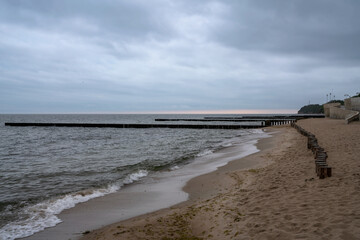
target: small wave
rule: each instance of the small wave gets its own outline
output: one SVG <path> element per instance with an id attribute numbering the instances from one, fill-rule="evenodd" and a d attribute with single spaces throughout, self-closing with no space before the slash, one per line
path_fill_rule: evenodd
<path id="1" fill-rule="evenodd" d="M 223 147 L 230 147 L 234 145 L 231 143 L 226 143 L 221 146 Z"/>
<path id="2" fill-rule="evenodd" d="M 198 157 L 200 157 L 212 154 L 214 152 L 211 150 L 205 150 L 201 152 L 196 155 Z"/>
<path id="3" fill-rule="evenodd" d="M 146 170 L 139 170 L 138 172 L 134 173 L 131 174 L 127 176 L 123 182 L 125 183 L 123 184 L 130 184 L 134 182 L 134 181 L 138 181 L 139 179 L 147 176 L 148 175 L 148 171 Z"/>
<path id="4" fill-rule="evenodd" d="M 264 132 L 264 130 L 262 129 L 249 129 L 249 132 L 252 134 L 263 134 Z"/>
<path id="5" fill-rule="evenodd" d="M 179 165 L 178 167 L 177 165 L 172 167 L 171 166 L 170 171 L 174 171 L 178 169 L 179 169 Z"/>
<path id="6" fill-rule="evenodd" d="M 93 198 L 99 197 L 117 191 L 121 186 L 112 185 L 107 188 L 95 190 L 88 190 L 66 195 L 60 198 L 45 201 L 32 206 L 27 207 L 24 209 L 24 213 L 29 216 L 28 218 L 23 220 L 10 223 L 4 226 L 0 231 L 0 238 L 6 240 L 11 240 L 17 238 L 21 238 L 29 236 L 35 233 L 43 230 L 48 227 L 52 227 L 61 222 L 62 222 L 56 215 L 66 209 L 73 208 L 77 203 L 85 202 Z"/>
<path id="7" fill-rule="evenodd" d="M 94 190 L 86 190 L 75 193 L 69 194 L 59 198 L 45 201 L 25 208 L 24 210 L 24 214 L 30 216 L 26 219 L 10 223 L 4 226 L 0 231 L 0 240 L 12 240 L 18 238 L 22 238 L 30 236 L 37 232 L 44 230 L 45 228 L 52 227 L 62 222 L 56 215 L 66 209 L 73 208 L 76 204 L 88 201 L 91 199 L 103 196 L 117 191 L 125 184 L 130 184 L 148 175 L 148 171 L 144 170 L 139 170 L 139 171 L 131 174 L 126 177 L 121 184 L 113 184 L 105 188 Z"/>

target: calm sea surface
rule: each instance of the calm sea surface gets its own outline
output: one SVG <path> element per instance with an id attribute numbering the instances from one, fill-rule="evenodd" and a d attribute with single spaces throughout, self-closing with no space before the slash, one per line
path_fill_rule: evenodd
<path id="1" fill-rule="evenodd" d="M 154 118 L 202 118 L 202 115 L 0 115 L 0 239 L 11 239 L 28 236 L 62 221 L 55 216 L 62 211 L 81 202 L 117 191 L 126 184 L 130 184 L 159 171 L 167 171 L 180 168 L 193 160 L 198 156 L 209 154 L 217 150 L 230 146 L 243 136 L 253 134 L 255 130 L 166 129 L 71 128 L 41 127 L 12 127 L 4 126 L 4 122 L 38 122 L 105 123 L 155 123 Z M 218 122 L 212 124 L 222 124 Z"/>

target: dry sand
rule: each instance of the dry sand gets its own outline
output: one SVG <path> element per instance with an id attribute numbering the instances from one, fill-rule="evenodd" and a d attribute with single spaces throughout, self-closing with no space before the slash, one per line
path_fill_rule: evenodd
<path id="1" fill-rule="evenodd" d="M 348 240 L 360 238 L 360 122 L 355 122 L 348 125 L 344 124 L 343 120 L 321 119 L 309 119 L 298 121 L 300 126 L 316 135 L 320 145 L 325 148 L 329 156 L 328 163 L 333 169 L 333 177 L 324 179 L 317 179 L 315 172 L 314 156 L 306 147 L 307 139 L 290 127 L 273 127 L 268 130 L 279 132 L 274 138 L 261 140 L 259 146 L 262 151 L 244 158 L 248 161 L 258 161 L 258 168 L 243 170 L 243 166 L 236 161 L 230 163 L 215 172 L 195 178 L 188 183 L 184 190 L 189 192 L 191 197 L 189 201 L 179 205 L 111 225 L 84 235 L 84 239 L 344 239 Z"/>

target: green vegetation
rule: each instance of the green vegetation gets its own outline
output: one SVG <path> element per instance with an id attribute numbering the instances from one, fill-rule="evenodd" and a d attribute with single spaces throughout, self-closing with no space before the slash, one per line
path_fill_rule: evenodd
<path id="1" fill-rule="evenodd" d="M 298 114 L 322 114 L 324 113 L 324 109 L 322 105 L 316 104 L 311 104 L 309 105 L 303 106 L 298 112 Z M 332 100 L 328 102 L 327 103 L 327 104 L 332 103 L 339 103 L 342 105 L 344 105 L 344 101 L 342 100 Z M 355 95 L 350 98 L 360 97 L 360 92 L 357 92 L 356 95 Z M 349 95 L 344 95 L 347 96 L 349 97 Z"/>
<path id="2" fill-rule="evenodd" d="M 341 103 L 339 104 L 344 105 L 344 101 L 342 100 L 332 100 L 327 103 Z"/>
<path id="3" fill-rule="evenodd" d="M 322 105 L 316 104 L 311 104 L 309 105 L 303 106 L 298 112 L 298 114 L 320 114 L 324 113 L 324 109 Z"/>

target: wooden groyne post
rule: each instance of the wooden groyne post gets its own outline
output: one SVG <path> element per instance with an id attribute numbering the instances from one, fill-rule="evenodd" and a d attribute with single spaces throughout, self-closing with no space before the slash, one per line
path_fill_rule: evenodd
<path id="1" fill-rule="evenodd" d="M 217 118 L 207 119 L 179 119 L 173 118 L 175 119 L 157 118 L 159 119 L 155 119 L 155 121 L 162 122 L 168 122 L 166 121 L 173 122 L 177 121 L 192 122 L 255 122 L 260 123 L 260 125 L 265 127 L 272 126 L 276 126 L 281 125 L 290 124 L 297 121 L 296 119 L 272 119 L 274 118 L 264 119 L 259 118 L 251 119 L 247 118 L 243 119 L 226 119 L 222 118 L 216 119 Z"/>
<path id="2" fill-rule="evenodd" d="M 307 137 L 307 148 L 311 150 L 313 152 L 315 160 L 315 171 L 317 175 L 320 179 L 324 179 L 326 177 L 331 177 L 332 173 L 332 168 L 328 165 L 326 159 L 327 161 L 328 156 L 324 149 L 325 148 L 320 147 L 318 143 L 318 141 L 314 134 L 311 133 L 302 128 L 298 125 L 296 123 L 292 123 L 291 126 L 295 128 L 302 135 Z"/>
<path id="3" fill-rule="evenodd" d="M 79 127 L 102 128 L 177 128 L 200 129 L 243 129 L 260 128 L 264 126 L 258 125 L 221 125 L 217 124 L 215 125 L 193 124 L 116 124 L 94 123 L 29 123 L 21 122 L 16 123 L 6 122 L 5 126 L 28 127 L 32 126 L 33 127 Z"/>

